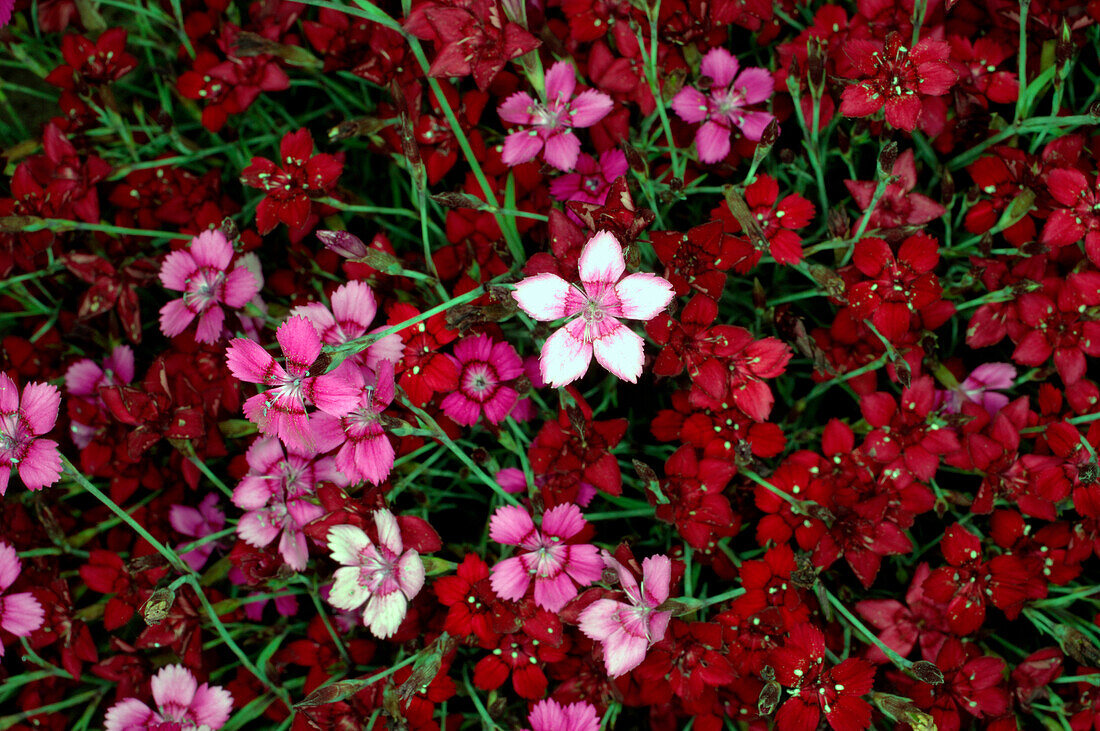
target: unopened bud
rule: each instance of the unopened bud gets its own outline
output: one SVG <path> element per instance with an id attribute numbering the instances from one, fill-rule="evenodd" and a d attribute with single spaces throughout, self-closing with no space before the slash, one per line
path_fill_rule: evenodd
<path id="1" fill-rule="evenodd" d="M 175 596 L 173 591 L 166 587 L 156 589 L 141 607 L 142 616 L 149 626 L 158 624 L 166 618 L 174 602 Z"/>
<path id="2" fill-rule="evenodd" d="M 830 234 L 833 238 L 844 239 L 851 225 L 851 221 L 847 212 L 842 208 L 830 208 L 827 214 L 827 227 Z"/>
<path id="3" fill-rule="evenodd" d="M 642 176 L 648 177 L 648 164 L 646 160 L 632 144 L 625 139 L 621 144 L 623 151 L 630 169 Z"/>
<path id="4" fill-rule="evenodd" d="M 932 717 L 912 704 L 909 699 L 889 694 L 874 691 L 872 698 L 877 705 L 887 714 L 897 720 L 910 725 L 914 731 L 935 731 L 936 726 Z"/>
<path id="5" fill-rule="evenodd" d="M 1062 648 L 1065 653 L 1082 665 L 1095 666 L 1100 665 L 1100 652 L 1087 636 L 1078 630 L 1072 627 L 1061 625 L 1063 632 L 1061 642 Z"/>
<path id="6" fill-rule="evenodd" d="M 655 471 L 647 464 L 637 459 L 633 459 L 632 463 L 636 473 L 641 480 L 647 485 L 651 485 L 652 483 L 659 482 L 659 478 Z"/>
<path id="7" fill-rule="evenodd" d="M 757 145 L 754 151 L 754 165 L 758 166 L 770 152 L 778 138 L 779 130 L 779 126 L 777 120 L 773 117 L 765 128 Z"/>
<path id="8" fill-rule="evenodd" d="M 826 67 L 827 55 L 824 50 L 819 39 L 811 38 L 807 47 L 807 79 L 812 94 L 819 99 L 822 95 L 826 80 Z"/>
<path id="9" fill-rule="evenodd" d="M 332 230 L 318 230 L 315 235 L 327 248 L 345 258 L 350 259 L 357 259 L 366 255 L 369 250 L 365 243 L 358 237 L 346 231 Z"/>
<path id="10" fill-rule="evenodd" d="M 898 144 L 892 140 L 885 143 L 880 152 L 878 159 L 878 175 L 879 179 L 884 179 L 892 176 L 894 166 L 897 160 L 898 154 Z"/>
<path id="11" fill-rule="evenodd" d="M 329 141 L 337 141 L 360 136 L 375 136 L 387 126 L 387 122 L 378 118 L 365 116 L 343 121 L 328 131 Z"/>
<path id="12" fill-rule="evenodd" d="M 479 210 L 486 207 L 485 202 L 469 194 L 458 192 L 443 192 L 431 196 L 432 200 L 445 207 L 459 209 L 470 209 Z"/>
<path id="13" fill-rule="evenodd" d="M 247 31 L 240 31 L 233 47 L 233 52 L 238 58 L 242 58 L 263 55 L 271 55 L 281 59 L 290 65 L 303 68 L 320 70 L 324 65 L 323 61 L 301 46 L 278 43 L 256 33 Z"/>
<path id="14" fill-rule="evenodd" d="M 944 683 L 944 677 L 942 671 L 932 662 L 922 660 L 913 663 L 909 668 L 912 675 L 923 682 L 932 685 L 938 685 Z"/>

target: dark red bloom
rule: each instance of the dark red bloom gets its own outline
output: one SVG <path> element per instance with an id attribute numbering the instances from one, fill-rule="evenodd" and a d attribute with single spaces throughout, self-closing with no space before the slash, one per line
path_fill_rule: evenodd
<path id="1" fill-rule="evenodd" d="M 137 59 L 125 50 L 127 34 L 123 28 L 109 28 L 94 42 L 80 35 L 68 34 L 61 39 L 61 50 L 65 63 L 52 71 L 44 80 L 67 91 L 86 91 L 89 86 L 97 86 L 115 81 L 129 73 L 137 66 Z"/>
<path id="2" fill-rule="evenodd" d="M 744 189 L 744 200 L 761 229 L 773 258 L 780 264 L 792 264 L 802 260 L 801 237 L 794 231 L 809 225 L 815 214 L 815 206 L 798 193 L 791 193 L 779 199 L 780 190 L 778 182 L 768 175 L 758 174 L 755 180 Z M 743 273 L 752 269 L 760 259 L 761 253 L 746 239 L 738 238 L 733 264 L 735 271 Z M 728 206 L 723 204 L 714 209 L 711 215 L 721 220 L 727 232 L 734 233 L 741 231 L 741 225 L 731 213 Z"/>
<path id="3" fill-rule="evenodd" d="M 285 135 L 280 144 L 280 165 L 260 157 L 253 157 L 251 163 L 242 173 L 241 180 L 246 185 L 264 190 L 266 194 L 257 207 L 256 216 L 257 227 L 261 235 L 269 233 L 281 222 L 297 233 L 309 227 L 311 221 L 317 221 L 312 198 L 330 195 L 343 169 L 343 160 L 328 154 L 314 154 L 312 138 L 308 130 L 302 129 Z"/>

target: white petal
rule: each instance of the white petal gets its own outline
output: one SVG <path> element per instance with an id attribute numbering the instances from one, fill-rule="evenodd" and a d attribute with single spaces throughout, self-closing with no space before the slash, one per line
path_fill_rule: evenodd
<path id="1" fill-rule="evenodd" d="M 591 238 L 585 245 L 579 258 L 578 265 L 581 281 L 585 283 L 598 282 L 613 284 L 619 280 L 625 270 L 625 263 L 621 246 L 613 234 L 606 231 L 602 231 Z"/>

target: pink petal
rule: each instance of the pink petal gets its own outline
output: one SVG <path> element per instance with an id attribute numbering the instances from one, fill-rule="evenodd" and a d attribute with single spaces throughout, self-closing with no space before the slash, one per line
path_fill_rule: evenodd
<path id="1" fill-rule="evenodd" d="M 330 527 L 327 537 L 327 545 L 333 560 L 346 566 L 359 566 L 361 561 L 361 554 L 373 545 L 366 533 L 358 526 L 343 524 Z"/>
<path id="2" fill-rule="evenodd" d="M 104 371 L 95 362 L 88 358 L 84 358 L 70 365 L 65 374 L 65 389 L 71 396 L 91 396 L 95 394 L 98 387 L 104 379 Z"/>
<path id="3" fill-rule="evenodd" d="M 594 236 L 585 244 L 578 261 L 578 268 L 581 281 L 586 284 L 598 282 L 609 284 L 616 284 L 625 271 L 625 263 L 621 246 L 613 234 L 607 231 L 602 231 Z"/>
<path id="4" fill-rule="evenodd" d="M 386 639 L 394 634 L 404 619 L 407 609 L 407 600 L 404 594 L 399 591 L 394 591 L 386 595 L 373 594 L 368 601 L 363 614 L 363 625 L 369 627 L 374 636 L 380 639 Z"/>
<path id="5" fill-rule="evenodd" d="M 531 110 L 535 104 L 534 100 L 528 93 L 520 91 L 509 96 L 498 108 L 498 113 L 502 121 L 511 124 L 530 124 L 532 120 Z"/>
<path id="6" fill-rule="evenodd" d="M 603 573 L 604 563 L 596 547 L 588 544 L 575 544 L 568 546 L 569 553 L 564 568 L 568 575 L 580 585 L 586 585 L 600 579 Z"/>
<path id="7" fill-rule="evenodd" d="M 43 625 L 45 612 L 38 600 L 28 591 L 0 597 L 0 627 L 14 635 L 22 637 L 28 636 Z"/>
<path id="8" fill-rule="evenodd" d="M 0 465 L 0 496 L 4 495 L 10 480 L 11 470 L 8 465 Z"/>
<path id="9" fill-rule="evenodd" d="M 531 580 L 531 575 L 524 566 L 519 557 L 512 557 L 499 562 L 492 567 L 491 583 L 492 589 L 500 598 L 513 601 L 517 601 L 523 598 L 527 591 Z"/>
<path id="10" fill-rule="evenodd" d="M 61 461 L 57 442 L 47 439 L 37 439 L 30 444 L 22 462 L 18 464 L 16 471 L 28 490 L 38 490 L 53 484 L 60 478 L 61 470 Z"/>
<path id="11" fill-rule="evenodd" d="M 24 386 L 21 402 L 21 410 L 26 422 L 34 435 L 41 435 L 50 431 L 56 422 L 61 399 L 60 392 L 56 386 L 45 383 L 31 383 Z"/>
<path id="12" fill-rule="evenodd" d="M 359 406 L 360 390 L 355 386 L 335 372 L 331 372 L 314 378 L 303 388 L 303 392 L 317 408 L 333 416 L 340 417 L 349 413 Z"/>
<path id="13" fill-rule="evenodd" d="M 453 391 L 445 396 L 440 405 L 445 414 L 453 421 L 460 426 L 472 426 L 476 423 L 481 413 L 479 404 L 469 399 L 459 391 Z"/>
<path id="14" fill-rule="evenodd" d="M 152 695 L 158 707 L 163 708 L 170 705 L 177 705 L 185 708 L 189 707 L 193 700 L 197 689 L 197 682 L 190 670 L 180 665 L 166 665 L 150 681 Z"/>
<path id="15" fill-rule="evenodd" d="M 21 564 L 16 551 L 10 544 L 4 543 L 0 543 L 0 592 L 2 592 L 12 585 L 21 572 Z"/>
<path id="16" fill-rule="evenodd" d="M 569 731 L 599 731 L 600 725 L 600 720 L 594 707 L 586 702 L 576 702 L 565 707 L 565 714 L 567 718 L 568 726 Z"/>
<path id="17" fill-rule="evenodd" d="M 175 504 L 170 507 L 169 514 L 169 522 L 173 529 L 182 534 L 193 537 L 198 537 L 200 531 L 205 525 L 205 521 L 198 509 L 180 504 Z"/>
<path id="18" fill-rule="evenodd" d="M 570 289 L 570 285 L 557 275 L 550 273 L 543 273 L 532 277 L 528 277 L 517 283 L 512 295 L 520 308 L 531 317 L 540 321 L 551 321 L 568 316 L 567 305 Z"/>
<path id="19" fill-rule="evenodd" d="M 593 353 L 593 345 L 574 338 L 564 326 L 551 335 L 543 345 L 540 356 L 540 374 L 544 383 L 551 387 L 562 387 L 577 380 L 585 374 L 591 361 Z"/>
<path id="20" fill-rule="evenodd" d="M 297 530 L 293 530 L 288 527 L 284 529 L 279 544 L 279 552 L 288 566 L 295 571 L 304 571 L 308 562 L 308 549 L 304 533 Z"/>
<path id="21" fill-rule="evenodd" d="M 305 374 L 320 354 L 322 345 L 320 337 L 310 321 L 304 317 L 298 316 L 288 318 L 276 331 L 276 337 L 286 358 L 287 370 L 292 376 L 300 376 Z"/>
<path id="22" fill-rule="evenodd" d="M 200 343 L 213 344 L 217 342 L 221 339 L 225 315 L 220 306 L 214 305 L 206 310 L 199 318 L 198 325 L 195 336 L 195 340 Z"/>
<path id="23" fill-rule="evenodd" d="M 596 641 L 604 641 L 614 633 L 620 630 L 620 625 L 616 618 L 623 603 L 608 599 L 599 599 L 584 609 L 579 616 L 579 629 L 589 638 Z"/>
<path id="24" fill-rule="evenodd" d="M 358 331 L 355 335 L 348 331 L 350 328 L 345 327 L 346 334 L 350 337 L 356 337 L 364 332 L 374 319 L 377 312 L 377 304 L 370 286 L 365 282 L 356 280 L 339 287 L 333 294 L 331 298 L 332 310 L 338 322 L 357 325 Z"/>
<path id="25" fill-rule="evenodd" d="M 564 539 L 568 539 L 581 532 L 587 524 L 580 510 L 574 503 L 564 503 L 548 510 L 544 513 L 542 523 L 542 534 L 546 536 L 554 536 Z M 523 511 L 525 516 L 527 511 Z"/>
<path id="26" fill-rule="evenodd" d="M 690 124 L 702 122 L 706 118 L 708 111 L 708 102 L 706 96 L 693 87 L 683 87 L 673 99 L 671 105 L 676 114 L 684 121 Z"/>
<path id="27" fill-rule="evenodd" d="M 507 545 L 532 547 L 536 545 L 538 540 L 538 534 L 533 521 L 526 509 L 519 506 L 508 505 L 498 508 L 490 519 L 490 538 L 496 542 Z"/>
<path id="28" fill-rule="evenodd" d="M 700 64 L 700 73 L 712 80 L 712 88 L 726 89 L 739 71 L 739 64 L 736 58 L 726 49 L 718 47 L 711 50 L 705 55 Z"/>
<path id="29" fill-rule="evenodd" d="M 483 403 L 482 405 L 486 418 L 490 423 L 497 424 L 503 421 L 513 409 L 518 400 L 518 395 L 516 391 L 510 388 L 505 387 L 501 387 L 491 399 Z"/>
<path id="30" fill-rule="evenodd" d="M 653 607 L 658 606 L 669 598 L 671 575 L 671 560 L 665 555 L 654 555 L 643 560 L 643 582 L 644 598 L 648 606 Z"/>
<path id="31" fill-rule="evenodd" d="M 189 309 L 182 298 L 170 301 L 163 306 L 160 311 L 160 324 L 161 332 L 167 337 L 174 337 L 185 331 L 195 317 L 195 313 Z"/>
<path id="32" fill-rule="evenodd" d="M 202 232 L 191 241 L 190 250 L 196 264 L 201 267 L 209 267 L 216 270 L 222 271 L 226 270 L 232 260 L 233 250 L 232 246 L 223 232 L 219 230 L 207 230 Z"/>
<path id="33" fill-rule="evenodd" d="M 535 704 L 528 717 L 528 721 L 531 726 L 532 731 L 564 731 L 570 728 L 562 709 L 557 702 L 551 699 L 545 699 Z"/>
<path id="34" fill-rule="evenodd" d="M 759 141 L 767 125 L 772 121 L 773 117 L 770 113 L 762 112 L 745 112 L 738 124 L 745 138 L 751 141 Z"/>
<path id="35" fill-rule="evenodd" d="M 571 579 L 564 571 L 553 577 L 539 577 L 535 579 L 534 598 L 536 605 L 555 613 L 560 611 L 569 601 L 577 595 L 577 588 Z"/>
<path id="36" fill-rule="evenodd" d="M 637 636 L 621 630 L 612 634 L 604 643 L 604 654 L 605 666 L 609 676 L 613 678 L 621 676 L 638 666 L 644 660 L 649 643 L 645 637 Z"/>
<path id="37" fill-rule="evenodd" d="M 623 380 L 634 383 L 641 374 L 644 359 L 642 338 L 620 323 L 613 320 L 617 326 L 611 332 L 600 337 L 594 344 L 594 353 L 597 361 L 609 371 Z"/>
<path id="38" fill-rule="evenodd" d="M 726 158 L 730 151 L 730 130 L 712 121 L 707 121 L 697 130 L 695 140 L 698 151 L 700 163 L 712 164 L 720 162 Z"/>
<path id="39" fill-rule="evenodd" d="M 213 729 L 221 728 L 229 719 L 233 706 L 233 699 L 231 693 L 219 686 L 214 686 L 204 683 L 197 690 L 190 708 L 197 724 L 207 726 Z"/>
<path id="40" fill-rule="evenodd" d="M 280 525 L 273 525 L 267 510 L 254 510 L 244 514 L 240 519 L 237 526 L 237 532 L 239 537 L 250 545 L 261 548 L 270 544 L 278 535 L 281 529 Z"/>
<path id="41" fill-rule="evenodd" d="M 552 103 L 556 100 L 566 101 L 573 95 L 576 84 L 575 73 L 572 64 L 566 61 L 557 61 L 545 74 L 544 81 L 546 96 L 548 103 Z"/>
<path id="42" fill-rule="evenodd" d="M 155 719 L 155 713 L 142 702 L 136 698 L 127 698 L 113 705 L 107 712 L 104 719 L 104 725 L 105 731 L 135 731 L 135 729 L 146 729 Z"/>
<path id="43" fill-rule="evenodd" d="M 562 171 L 568 172 L 575 167 L 580 151 L 580 140 L 575 136 L 568 127 L 560 130 L 552 132 L 545 141 L 544 157 L 547 163 Z"/>
<path id="44" fill-rule="evenodd" d="M 318 332 L 322 334 L 323 341 L 330 344 L 337 344 L 341 341 L 337 338 L 333 337 L 337 323 L 336 319 L 326 306 L 318 302 L 313 302 L 303 305 L 296 306 L 290 310 L 290 316 L 301 316 L 307 318 Z"/>
<path id="45" fill-rule="evenodd" d="M 745 106 L 762 102 L 770 97 L 774 89 L 774 81 L 770 72 L 762 68 L 746 68 L 737 79 L 733 86 L 742 92 Z"/>
<path id="46" fill-rule="evenodd" d="M 243 338 L 237 338 L 232 340 L 226 351 L 227 365 L 232 375 L 237 379 L 244 382 L 270 384 L 285 377 L 286 373 L 266 350 L 256 342 Z"/>
<path id="47" fill-rule="evenodd" d="M 0 414 L 9 414 L 16 413 L 19 408 L 19 396 L 17 387 L 10 377 L 4 372 L 0 370 Z"/>
<path id="48" fill-rule="evenodd" d="M 397 563 L 395 570 L 395 575 L 401 590 L 409 599 L 414 598 L 421 590 L 425 582 L 425 567 L 417 551 L 410 549 L 403 554 Z"/>
<path id="49" fill-rule="evenodd" d="M 243 307 L 254 297 L 259 293 L 260 285 L 254 273 L 244 266 L 238 266 L 228 273 L 223 288 L 224 295 L 223 300 L 226 305 L 232 309 L 238 309 Z"/>
<path id="50" fill-rule="evenodd" d="M 388 477 L 393 467 L 395 454 L 393 447 L 385 435 L 379 435 L 374 438 L 360 440 L 353 451 L 363 478 L 375 485 L 379 484 Z"/>
<path id="51" fill-rule="evenodd" d="M 978 388 L 1004 390 L 1012 387 L 1017 374 L 1016 368 L 1008 363 L 987 363 L 977 366 L 962 384 L 963 391 Z"/>
<path id="52" fill-rule="evenodd" d="M 597 90 L 590 89 L 578 95 L 569 105 L 568 121 L 569 125 L 575 128 L 587 128 L 597 123 L 606 117 L 614 107 L 614 103 L 610 96 Z"/>
<path id="53" fill-rule="evenodd" d="M 623 278 L 614 286 L 621 302 L 623 317 L 647 321 L 657 316 L 670 303 L 674 296 L 672 285 L 666 279 L 650 273 L 636 273 Z"/>
<path id="54" fill-rule="evenodd" d="M 501 158 L 502 162 L 509 166 L 514 166 L 528 162 L 534 159 L 543 146 L 543 140 L 536 130 L 520 130 L 508 134 L 504 142 Z"/>
<path id="55" fill-rule="evenodd" d="M 178 291 L 185 291 L 187 287 L 187 280 L 197 271 L 198 267 L 192 255 L 187 250 L 177 250 L 167 255 L 162 263 L 159 277 L 163 286 L 168 289 Z"/>

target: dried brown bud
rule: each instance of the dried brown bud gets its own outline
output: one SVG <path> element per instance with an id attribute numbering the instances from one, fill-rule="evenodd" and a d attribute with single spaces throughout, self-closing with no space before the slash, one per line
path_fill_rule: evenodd
<path id="1" fill-rule="evenodd" d="M 851 221 L 847 212 L 842 208 L 831 208 L 827 213 L 827 227 L 830 234 L 833 238 L 844 239 L 851 225 Z"/>
<path id="2" fill-rule="evenodd" d="M 378 118 L 365 116 L 343 121 L 328 131 L 329 141 L 337 141 L 359 136 L 375 136 L 384 129 L 387 123 Z"/>
<path id="3" fill-rule="evenodd" d="M 470 456 L 473 461 L 479 465 L 483 465 L 489 462 L 490 458 L 489 452 L 483 448 L 478 447 L 471 451 Z"/>
<path id="4" fill-rule="evenodd" d="M 332 361 L 331 353 L 323 352 L 318 355 L 317 358 L 308 370 L 309 375 L 317 376 L 327 372 Z"/>
<path id="5" fill-rule="evenodd" d="M 470 209 L 479 210 L 485 208 L 485 202 L 473 196 L 465 193 L 457 192 L 443 192 L 431 196 L 432 200 L 445 207 L 459 209 Z"/>
<path id="6" fill-rule="evenodd" d="M 633 459 L 632 462 L 636 473 L 641 480 L 648 485 L 659 481 L 659 477 L 653 469 L 645 463 L 637 459 Z"/>
<path id="7" fill-rule="evenodd" d="M 167 587 L 156 589 L 141 607 L 142 616 L 148 625 L 153 625 L 158 624 L 166 618 L 174 602 L 175 596 L 173 591 Z"/>
<path id="8" fill-rule="evenodd" d="M 323 61 L 315 56 L 306 49 L 300 46 L 278 43 L 256 33 L 247 31 L 240 31 L 233 47 L 233 53 L 239 58 L 251 57 L 261 55 L 271 55 L 281 59 L 290 65 L 320 70 L 324 65 Z"/>
<path id="9" fill-rule="evenodd" d="M 814 586 L 817 580 L 817 570 L 809 556 L 799 554 L 795 558 L 796 568 L 790 575 L 790 579 L 795 585 L 807 590 L 811 590 Z"/>
<path id="10" fill-rule="evenodd" d="M 898 156 L 898 144 L 892 140 L 885 143 L 880 152 L 878 159 L 878 175 L 879 179 L 884 179 L 891 176 Z"/>
<path id="11" fill-rule="evenodd" d="M 826 68 L 827 56 L 819 39 L 811 38 L 807 48 L 807 80 L 811 90 L 816 96 L 820 96 L 825 85 L 826 79 Z"/>
<path id="12" fill-rule="evenodd" d="M 1063 651 L 1077 662 L 1083 665 L 1093 666 L 1100 665 L 1100 652 L 1087 636 L 1076 629 L 1065 625 L 1060 625 L 1063 632 L 1061 642 Z"/>
<path id="13" fill-rule="evenodd" d="M 648 164 L 646 160 L 629 141 L 625 140 L 620 144 L 623 150 L 630 169 L 643 176 L 648 176 Z"/>
<path id="14" fill-rule="evenodd" d="M 44 224 L 44 219 L 34 216 L 23 216 L 18 215 L 10 216 L 0 217 L 0 233 L 16 233 L 24 231 L 36 224 Z M 38 226 L 32 230 L 40 230 L 43 226 Z"/>
<path id="15" fill-rule="evenodd" d="M 781 697 L 781 687 L 778 682 L 770 681 L 765 683 L 758 698 L 758 713 L 762 716 L 767 716 L 773 713 L 778 704 Z"/>
<path id="16" fill-rule="evenodd" d="M 846 301 L 845 293 L 846 289 L 843 279 L 834 271 L 828 267 L 814 263 L 810 263 L 808 267 L 809 272 L 815 281 L 819 284 L 829 297 L 842 302 Z"/>
<path id="17" fill-rule="evenodd" d="M 571 405 L 566 408 L 567 415 L 574 431 L 577 435 L 583 439 L 587 433 L 587 421 L 579 408 Z"/>
<path id="18" fill-rule="evenodd" d="M 661 96 L 666 103 L 670 102 L 683 87 L 687 72 L 682 69 L 676 69 L 667 75 L 661 90 Z"/>
<path id="19" fill-rule="evenodd" d="M 913 676 L 925 683 L 932 685 L 942 684 L 945 680 L 942 671 L 932 662 L 922 660 L 913 663 L 910 667 L 910 671 Z"/>

